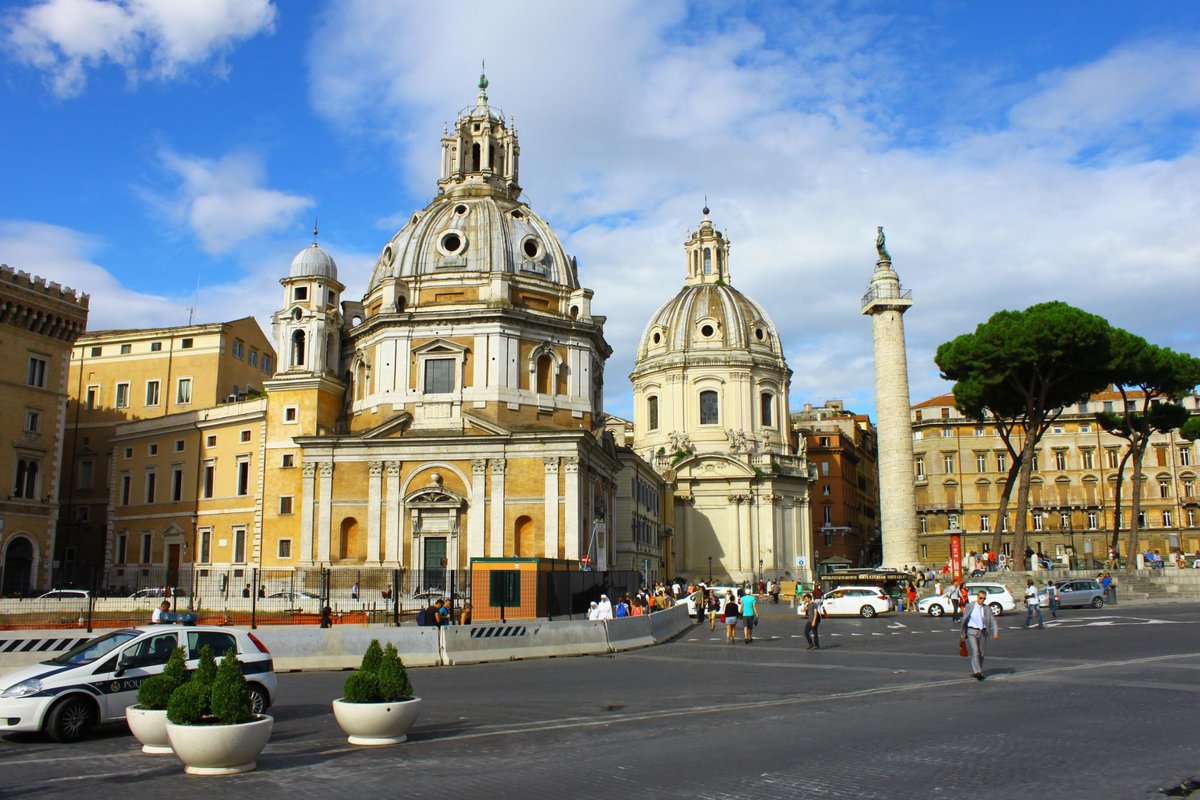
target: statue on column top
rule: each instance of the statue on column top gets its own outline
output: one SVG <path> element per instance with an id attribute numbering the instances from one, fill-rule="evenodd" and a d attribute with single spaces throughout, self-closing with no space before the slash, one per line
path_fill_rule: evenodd
<path id="1" fill-rule="evenodd" d="M 876 246 L 879 260 L 884 261 L 890 261 L 890 256 L 886 247 L 886 240 L 883 228 L 882 226 L 877 226 L 877 231 Z"/>

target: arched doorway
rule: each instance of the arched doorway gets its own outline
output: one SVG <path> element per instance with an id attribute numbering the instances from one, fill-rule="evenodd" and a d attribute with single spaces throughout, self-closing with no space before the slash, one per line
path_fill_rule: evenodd
<path id="1" fill-rule="evenodd" d="M 27 538 L 20 535 L 11 539 L 5 551 L 2 585 L 0 591 L 4 595 L 23 594 L 31 588 L 34 552 L 32 542 Z"/>

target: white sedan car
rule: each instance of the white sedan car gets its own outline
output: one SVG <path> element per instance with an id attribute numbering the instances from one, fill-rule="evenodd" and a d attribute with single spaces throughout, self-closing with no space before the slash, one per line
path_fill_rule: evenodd
<path id="1" fill-rule="evenodd" d="M 870 618 L 891 610 L 890 601 L 882 588 L 873 586 L 846 586 L 836 588 L 824 594 L 820 601 L 822 611 L 829 616 L 860 616 L 864 618 Z"/>
<path id="2" fill-rule="evenodd" d="M 207 644 L 218 658 L 233 647 L 246 677 L 254 713 L 260 713 L 274 701 L 277 683 L 270 652 L 252 633 L 234 628 L 166 625 L 149 626 L 116 630 L 86 642 L 54 658 L 0 676 L 0 734 L 44 732 L 58 742 L 78 741 L 97 724 L 124 720 L 127 706 L 137 703 L 137 690 L 145 679 L 162 671 L 170 655 L 177 647 L 184 647 L 188 670 L 197 668 L 200 649 Z"/>
<path id="3" fill-rule="evenodd" d="M 974 602 L 979 591 L 985 591 L 987 595 L 987 602 L 995 616 L 1001 616 L 1005 613 L 1013 611 L 1016 607 L 1016 602 L 1012 594 L 1003 583 L 994 583 L 968 582 L 966 586 L 968 593 L 968 603 Z M 929 616 L 939 616 L 953 613 L 953 604 L 948 594 L 927 597 L 918 601 L 918 611 Z"/>

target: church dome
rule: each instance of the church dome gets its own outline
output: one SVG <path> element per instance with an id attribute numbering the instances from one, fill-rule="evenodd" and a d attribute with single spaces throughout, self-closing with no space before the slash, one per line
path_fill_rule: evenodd
<path id="1" fill-rule="evenodd" d="M 484 273 L 499 272 L 546 280 L 570 289 L 579 288 L 573 262 L 549 225 L 526 205 L 497 192 L 477 196 L 448 193 L 440 195 L 425 209 L 414 214 L 410 222 L 387 243 L 378 260 L 366 294 L 390 279 L 424 277 L 463 277 L 464 273 Z"/>
<path id="2" fill-rule="evenodd" d="M 686 286 L 652 316 L 639 342 L 637 359 L 691 352 L 742 350 L 782 359 L 784 355 L 776 327 L 762 307 L 733 287 L 716 283 L 701 283 Z"/>
<path id="3" fill-rule="evenodd" d="M 332 257 L 315 243 L 299 252 L 292 261 L 289 271 L 289 277 L 295 278 L 308 277 L 319 277 L 337 280 L 337 267 Z"/>
<path id="4" fill-rule="evenodd" d="M 687 269 L 684 287 L 652 316 L 640 340 L 637 353 L 638 361 L 683 353 L 711 351 L 729 352 L 742 351 L 784 361 L 784 355 L 776 326 L 760 305 L 730 285 L 728 240 L 714 228 L 705 207 L 703 221 L 686 243 Z"/>

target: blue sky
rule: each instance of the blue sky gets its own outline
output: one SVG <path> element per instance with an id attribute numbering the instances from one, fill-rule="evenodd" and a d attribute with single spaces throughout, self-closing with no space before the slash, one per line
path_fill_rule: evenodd
<path id="1" fill-rule="evenodd" d="M 91 328 L 186 323 L 191 304 L 202 322 L 254 313 L 265 326 L 279 299 L 278 278 L 308 241 L 314 216 L 351 296 L 362 291 L 379 249 L 434 194 L 441 126 L 473 100 L 480 59 L 486 57 L 492 103 L 517 119 L 526 200 L 555 227 L 593 290 L 614 352 L 606 382 L 609 410 L 627 415 L 633 349 L 647 319 L 682 283 L 684 241 L 707 194 L 714 222 L 731 236 L 733 283 L 765 306 L 780 328 L 793 376 L 792 407 L 837 398 L 874 413 L 870 323 L 858 310 L 873 267 L 875 226 L 884 224 L 895 265 L 917 302 L 906 318 L 913 401 L 944 391 L 931 358 L 937 345 L 1003 309 L 1065 299 L 1163 345 L 1200 353 L 1195 278 L 1200 260 L 1200 4 L 1183 2 L 947 2 L 905 3 L 569 2 L 459 3 L 311 2 L 256 0 L 46 0 L 2 5 L 3 79 L 0 83 L 0 261 L 92 293 Z"/>

